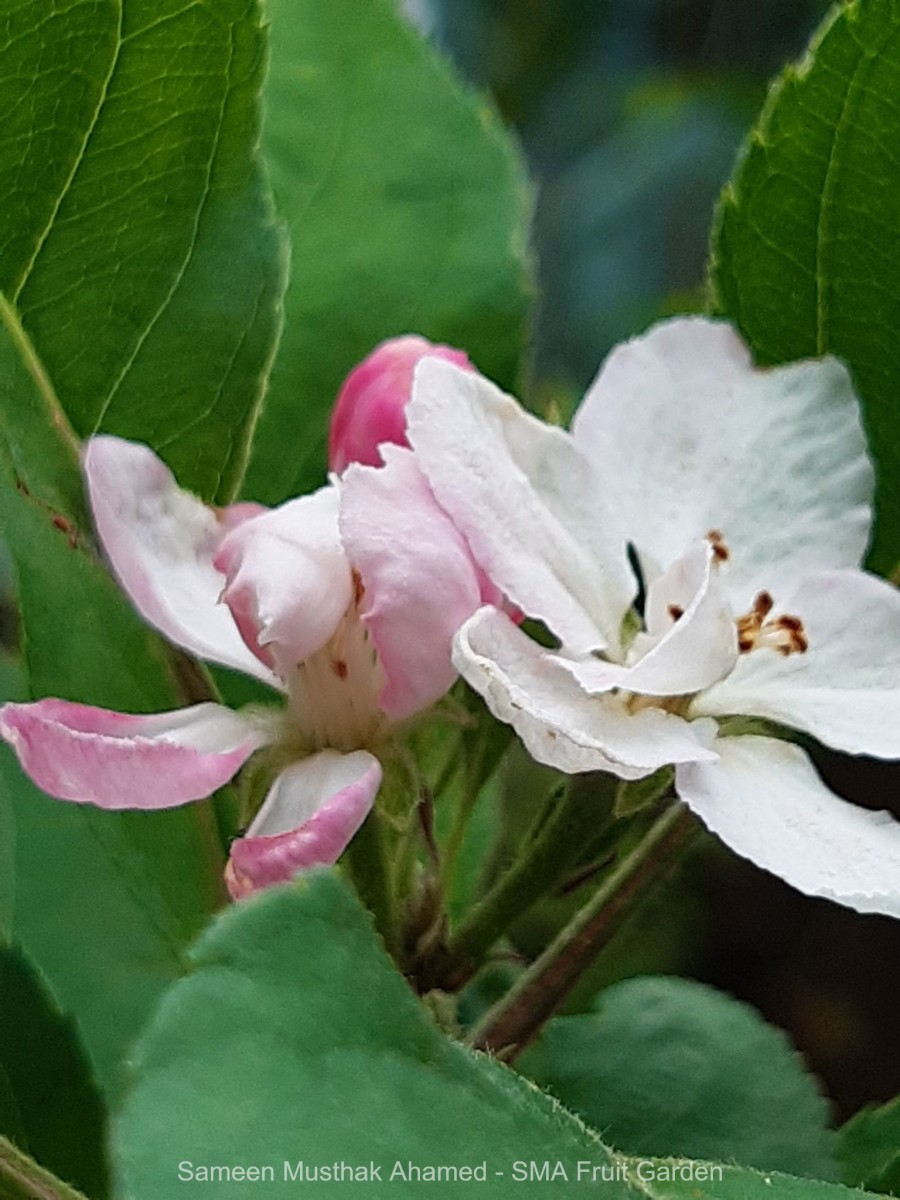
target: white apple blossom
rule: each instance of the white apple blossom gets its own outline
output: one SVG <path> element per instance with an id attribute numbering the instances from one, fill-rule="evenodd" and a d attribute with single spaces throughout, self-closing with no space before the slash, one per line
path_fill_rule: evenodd
<path id="1" fill-rule="evenodd" d="M 777 735 L 784 726 L 845 752 L 900 758 L 900 593 L 860 569 L 870 529 L 873 479 L 857 402 L 846 368 L 832 359 L 757 370 L 740 338 L 726 324 L 695 318 L 668 321 L 611 353 L 575 416 L 571 433 L 544 425 L 483 378 L 430 358 L 419 364 L 409 414 L 409 439 L 435 495 L 468 540 L 476 559 L 513 604 L 548 627 L 560 645 L 543 649 L 496 607 L 484 606 L 463 625 L 455 641 L 454 663 L 500 719 L 512 724 L 534 757 L 568 773 L 602 769 L 633 780 L 673 764 L 677 793 L 728 846 L 809 894 L 827 897 L 859 910 L 900 915 L 900 823 L 841 800 L 824 785 L 802 747 Z M 638 613 L 639 582 L 630 562 L 636 562 L 647 590 Z M 771 722 L 759 732 L 748 731 L 747 716 Z"/>

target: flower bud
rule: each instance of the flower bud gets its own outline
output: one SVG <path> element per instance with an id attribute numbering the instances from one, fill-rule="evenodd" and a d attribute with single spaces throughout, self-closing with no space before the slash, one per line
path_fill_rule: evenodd
<path id="1" fill-rule="evenodd" d="M 405 408 L 410 398 L 415 367 L 422 358 L 428 356 L 440 357 L 469 370 L 474 369 L 465 352 L 444 345 L 434 344 L 417 335 L 407 335 L 384 341 L 348 375 L 339 393 L 332 416 L 329 437 L 329 467 L 340 474 L 352 462 L 380 467 L 379 445 L 388 442 L 407 446 Z"/>

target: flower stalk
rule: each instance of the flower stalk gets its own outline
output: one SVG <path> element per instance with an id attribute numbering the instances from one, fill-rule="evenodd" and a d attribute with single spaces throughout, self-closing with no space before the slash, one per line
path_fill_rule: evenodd
<path id="1" fill-rule="evenodd" d="M 38 1165 L 35 1161 L 23 1153 L 11 1142 L 0 1136 L 0 1195 L 6 1200 L 87 1200 L 82 1194 Z"/>
<path id="2" fill-rule="evenodd" d="M 471 1045 L 510 1063 L 530 1044 L 564 1000 L 650 886 L 658 882 L 671 867 L 690 830 L 695 827 L 688 810 L 679 802 L 666 809 L 639 843 L 606 878 L 588 902 L 475 1028 L 469 1039 Z"/>
<path id="3" fill-rule="evenodd" d="M 607 780 L 592 780 L 589 787 L 570 784 L 562 790 L 554 789 L 525 839 L 520 856 L 473 908 L 451 938 L 445 957 L 439 966 L 439 980 L 436 985 L 448 990 L 455 990 L 474 974 L 488 951 L 518 918 L 569 874 L 583 856 L 586 845 L 595 839 L 602 824 L 603 805 L 596 792 Z"/>
<path id="4" fill-rule="evenodd" d="M 463 755 L 462 769 L 463 779 L 462 794 L 444 851 L 441 866 L 441 886 L 444 893 L 449 893 L 452 888 L 458 856 L 463 844 L 470 819 L 484 788 L 502 762 L 512 738 L 512 732 L 509 728 L 490 719 L 482 718 L 476 733 L 466 743 L 460 742 L 460 751 Z"/>

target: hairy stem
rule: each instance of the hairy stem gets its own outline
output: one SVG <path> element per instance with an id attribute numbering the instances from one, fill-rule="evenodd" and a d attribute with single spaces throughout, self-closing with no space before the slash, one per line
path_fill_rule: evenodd
<path id="1" fill-rule="evenodd" d="M 396 954 L 398 937 L 394 896 L 394 884 L 389 852 L 385 816 L 377 809 L 373 809 L 349 844 L 343 860 L 360 898 L 370 911 L 389 952 Z"/>

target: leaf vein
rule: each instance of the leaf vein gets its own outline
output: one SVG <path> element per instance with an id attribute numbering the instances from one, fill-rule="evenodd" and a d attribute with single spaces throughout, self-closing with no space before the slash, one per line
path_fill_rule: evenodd
<path id="1" fill-rule="evenodd" d="M 123 0 L 118 0 L 117 7 L 118 20 L 115 49 L 112 55 L 108 72 L 99 92 L 97 104 L 89 122 L 80 146 L 73 161 L 72 167 L 64 182 L 43 229 L 38 236 L 31 258 L 25 266 L 20 279 L 10 296 L 11 302 L 15 305 L 33 271 L 54 226 L 61 207 L 70 191 L 83 162 L 89 145 L 97 127 L 102 110 L 106 102 L 110 86 L 118 65 L 122 44 Z"/>
<path id="2" fill-rule="evenodd" d="M 892 28 L 877 47 L 868 49 L 860 44 L 860 57 L 849 79 L 829 151 L 816 223 L 815 260 L 816 304 L 816 352 L 823 355 L 828 348 L 826 329 L 829 315 L 828 294 L 824 265 L 830 229 L 829 219 L 834 207 L 832 200 L 837 185 L 840 163 L 837 151 L 845 131 L 854 127 L 853 119 L 869 73 L 897 33 Z"/>
<path id="3" fill-rule="evenodd" d="M 204 167 L 205 181 L 203 191 L 198 203 L 189 241 L 181 263 L 168 290 L 134 346 L 101 406 L 93 426 L 93 434 L 102 427 L 113 402 L 149 337 L 171 304 L 184 279 L 196 248 L 201 224 L 212 190 L 212 178 L 227 107 L 227 103 L 233 80 L 233 68 L 235 52 L 234 24 L 229 26 L 230 41 L 225 85 L 219 107 L 216 129 L 211 141 L 210 154 Z"/>

